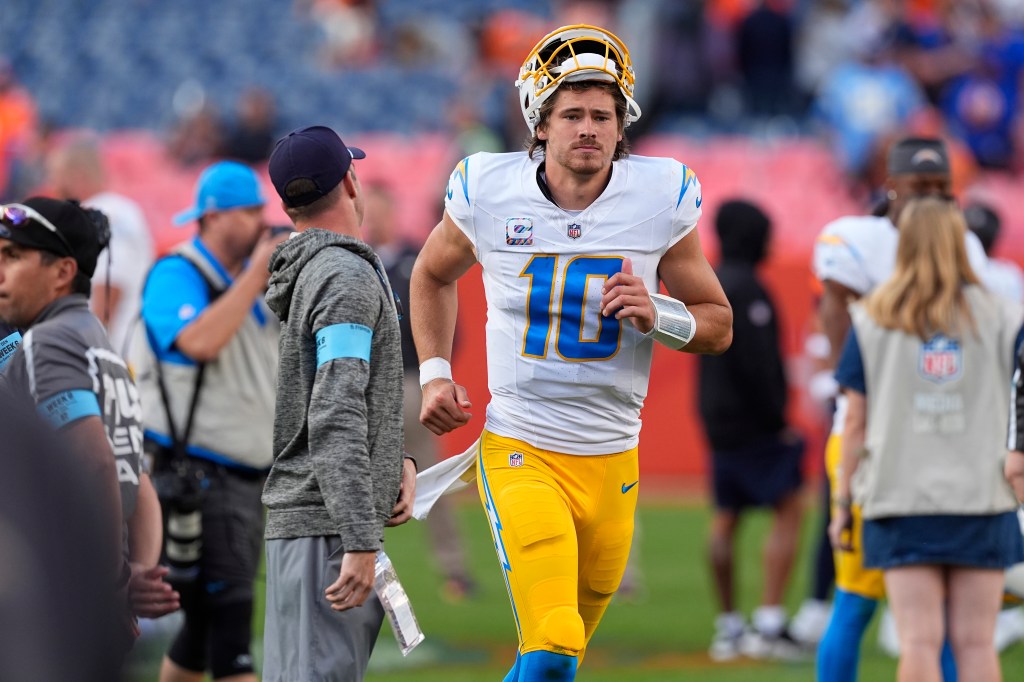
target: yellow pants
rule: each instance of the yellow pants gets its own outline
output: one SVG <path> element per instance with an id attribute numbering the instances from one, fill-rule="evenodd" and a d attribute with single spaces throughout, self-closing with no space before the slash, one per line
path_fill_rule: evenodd
<path id="1" fill-rule="evenodd" d="M 851 509 L 853 520 L 851 538 L 853 551 L 834 550 L 834 557 L 837 588 L 867 598 L 879 600 L 885 597 L 885 590 L 882 570 L 865 568 L 863 562 L 863 521 L 859 505 L 854 504 Z M 840 459 L 841 436 L 833 434 L 829 437 L 826 448 L 826 470 L 829 478 L 832 500 L 836 497 L 837 475 Z"/>
<path id="2" fill-rule="evenodd" d="M 602 456 L 577 456 L 536 449 L 520 441 L 484 432 L 481 438 L 478 474 L 478 487 L 508 590 L 519 637 L 520 654 L 541 650 L 582 658 L 586 647 L 622 578 L 631 546 L 637 497 L 638 467 L 637 449 Z"/>

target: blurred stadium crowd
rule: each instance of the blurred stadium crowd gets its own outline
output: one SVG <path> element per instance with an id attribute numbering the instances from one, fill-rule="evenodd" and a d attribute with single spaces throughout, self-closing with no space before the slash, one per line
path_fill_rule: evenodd
<path id="1" fill-rule="evenodd" d="M 0 84 L 0 185 L 3 199 L 21 197 L 45 184 L 44 157 L 52 138 L 70 127 L 99 130 L 111 141 L 111 154 L 143 159 L 148 173 L 132 190 L 160 231 L 163 218 L 156 194 L 167 194 L 160 178 L 226 156 L 257 164 L 265 160 L 274 137 L 314 118 L 351 135 L 401 136 L 407 146 L 441 134 L 447 145 L 437 173 L 421 166 L 394 181 L 439 188 L 451 158 L 474 151 L 520 149 L 524 132 L 511 85 L 522 57 L 537 38 L 553 26 L 582 22 L 610 26 L 632 47 L 643 117 L 631 134 L 635 142 L 683 139 L 717 157 L 735 152 L 743 159 L 769 146 L 808 202 L 826 200 L 833 216 L 843 213 L 842 197 L 865 203 L 883 176 L 881 152 L 898 132 L 940 134 L 955 141 L 960 188 L 982 181 L 998 195 L 1008 191 L 999 171 L 1015 172 L 1020 164 L 1020 78 L 1024 60 L 1024 4 L 1014 0 L 530 0 L 308 0 L 229 3 L 98 0 L 92 2 L 9 0 L 0 9 L 0 23 L 6 28 Z M 717 195 L 717 167 L 704 167 L 689 155 L 686 160 Z M 816 182 L 809 193 L 798 176 L 802 158 L 810 155 Z M 829 216 L 806 215 L 808 236 Z"/>

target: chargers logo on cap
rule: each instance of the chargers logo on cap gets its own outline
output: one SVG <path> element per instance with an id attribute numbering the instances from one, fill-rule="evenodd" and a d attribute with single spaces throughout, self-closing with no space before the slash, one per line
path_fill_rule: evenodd
<path id="1" fill-rule="evenodd" d="M 533 246 L 533 222 L 531 218 L 507 218 L 506 223 L 506 244 L 512 246 Z"/>
<path id="2" fill-rule="evenodd" d="M 929 341 L 923 344 L 919 352 L 918 371 L 924 379 L 937 384 L 947 383 L 959 379 L 962 373 L 963 363 L 963 355 L 962 348 L 959 342 L 942 335 L 937 335 Z"/>
<path id="3" fill-rule="evenodd" d="M 915 152 L 911 158 L 911 165 L 915 167 L 923 166 L 928 164 L 932 164 L 938 167 L 944 166 L 942 156 L 936 150 L 927 148 Z"/>

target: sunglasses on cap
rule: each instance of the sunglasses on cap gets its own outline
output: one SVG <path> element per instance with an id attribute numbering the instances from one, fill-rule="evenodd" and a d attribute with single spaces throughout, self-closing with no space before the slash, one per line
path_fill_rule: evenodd
<path id="1" fill-rule="evenodd" d="M 74 250 L 57 227 L 37 211 L 30 207 L 22 204 L 14 203 L 10 204 L 0 204 L 0 223 L 9 228 L 21 229 L 27 226 L 31 220 L 55 234 L 66 249 L 69 256 L 73 254 Z"/>

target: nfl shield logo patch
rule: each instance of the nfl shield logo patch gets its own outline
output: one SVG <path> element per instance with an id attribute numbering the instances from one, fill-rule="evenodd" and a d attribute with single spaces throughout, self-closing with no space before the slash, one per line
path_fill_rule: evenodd
<path id="1" fill-rule="evenodd" d="M 524 455 L 519 452 L 509 453 L 509 467 L 521 467 L 524 462 Z"/>
<path id="2" fill-rule="evenodd" d="M 919 365 L 918 369 L 921 376 L 928 381 L 939 384 L 957 380 L 961 376 L 963 358 L 962 349 L 958 341 L 938 334 L 928 342 L 923 344 L 919 353 Z"/>
<path id="3" fill-rule="evenodd" d="M 508 218 L 506 221 L 506 244 L 512 246 L 531 246 L 533 243 L 533 221 L 529 218 Z"/>
<path id="4" fill-rule="evenodd" d="M 576 223 L 572 223 L 567 226 L 567 236 L 572 239 L 577 239 L 581 236 L 582 232 L 582 226 Z"/>

